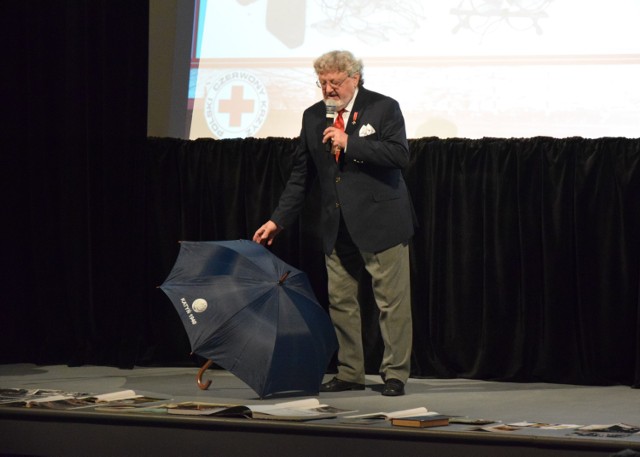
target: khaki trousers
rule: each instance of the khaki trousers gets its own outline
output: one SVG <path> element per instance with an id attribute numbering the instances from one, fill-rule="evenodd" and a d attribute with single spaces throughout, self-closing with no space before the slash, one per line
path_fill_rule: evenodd
<path id="1" fill-rule="evenodd" d="M 378 253 L 359 252 L 344 229 L 341 234 L 331 255 L 325 257 L 328 275 L 329 311 L 338 339 L 338 379 L 345 381 L 365 384 L 365 375 L 360 306 L 358 299 L 359 279 L 362 275 L 362 267 L 371 274 L 374 297 L 380 313 L 379 324 L 384 345 L 384 352 L 379 373 L 386 379 L 395 378 L 405 383 L 410 374 L 410 365 L 412 345 L 412 325 L 410 283 L 409 251 L 407 243 L 395 246 Z"/>

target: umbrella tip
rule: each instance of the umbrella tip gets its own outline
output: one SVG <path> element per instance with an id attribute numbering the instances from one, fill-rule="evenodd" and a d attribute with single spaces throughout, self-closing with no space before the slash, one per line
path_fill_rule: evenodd
<path id="1" fill-rule="evenodd" d="M 287 278 L 291 271 L 286 271 L 280 278 L 278 282 L 278 285 L 282 285 Z"/>

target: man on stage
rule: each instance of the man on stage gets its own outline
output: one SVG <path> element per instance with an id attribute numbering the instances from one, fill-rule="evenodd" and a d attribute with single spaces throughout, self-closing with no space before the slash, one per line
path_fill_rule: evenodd
<path id="1" fill-rule="evenodd" d="M 375 300 L 380 312 L 379 323 L 385 349 L 379 371 L 385 383 L 382 394 L 388 396 L 403 395 L 405 384 L 410 374 L 412 334 L 409 255 L 408 243 L 414 232 L 414 215 L 412 205 L 401 170 L 409 164 L 409 154 L 404 119 L 398 103 L 394 99 L 363 88 L 363 64 L 348 51 L 333 51 L 320 56 L 314 63 L 318 86 L 322 89 L 323 100 L 306 109 L 303 115 L 299 144 L 290 178 L 270 219 L 255 232 L 252 240 L 270 245 L 279 232 L 293 223 L 304 204 L 308 175 L 307 161 L 312 161 L 317 171 L 321 194 L 321 226 L 328 278 L 329 312 L 338 337 L 338 373 L 332 380 L 321 385 L 321 392 L 334 392 L 365 389 L 365 375 L 358 285 L 364 268 L 371 276 Z"/>

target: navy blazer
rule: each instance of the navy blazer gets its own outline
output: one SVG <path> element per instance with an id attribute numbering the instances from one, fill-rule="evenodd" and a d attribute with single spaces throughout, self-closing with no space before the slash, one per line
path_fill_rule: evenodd
<path id="1" fill-rule="evenodd" d="M 360 87 L 344 130 L 349 136 L 346 153 L 341 155 L 339 164 L 322 142 L 322 133 L 326 128 L 326 109 L 323 100 L 304 110 L 299 146 L 296 150 L 291 175 L 271 219 L 281 227 L 287 227 L 292 224 L 303 206 L 309 177 L 308 162 L 311 157 L 317 172 L 321 195 L 321 214 L 323 249 L 327 255 L 331 253 L 336 241 L 341 213 L 353 241 L 360 250 L 368 252 L 378 252 L 407 241 L 413 235 L 415 218 L 412 203 L 402 173 L 409 162 L 409 152 L 403 116 L 397 101 L 384 95 Z"/>

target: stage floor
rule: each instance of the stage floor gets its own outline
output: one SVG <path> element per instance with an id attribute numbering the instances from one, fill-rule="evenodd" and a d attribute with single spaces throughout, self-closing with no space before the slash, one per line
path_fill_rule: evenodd
<path id="1" fill-rule="evenodd" d="M 115 413 L 88 411 L 38 411 L 13 407 L 0 407 L 0 454 L 41 455 L 71 455 L 66 439 L 52 439 L 52 435 L 70 433 L 66 428 L 93 425 L 85 432 L 95 434 L 107 433 L 116 437 L 141 428 L 146 431 L 138 436 L 154 439 L 157 447 L 152 455 L 177 455 L 157 436 L 149 435 L 150 428 L 157 428 L 166 437 L 170 430 L 200 430 L 210 434 L 212 450 L 221 444 L 221 437 L 233 436 L 239 453 L 214 453 L 218 455 L 275 455 L 265 451 L 265 445 L 283 439 L 279 445 L 279 455 L 302 455 L 340 455 L 351 446 L 344 446 L 348 439 L 356 449 L 362 449 L 362 443 L 371 443 L 373 447 L 361 455 L 368 455 L 382 449 L 384 441 L 393 442 L 399 452 L 403 443 L 410 443 L 409 453 L 437 445 L 442 446 L 439 451 L 434 449 L 421 455 L 452 455 L 464 451 L 466 455 L 598 455 L 607 456 L 625 449 L 640 450 L 640 435 L 607 431 L 582 432 L 575 428 L 557 429 L 521 425 L 510 431 L 482 431 L 477 425 L 457 424 L 437 428 L 419 429 L 392 426 L 389 422 L 355 425 L 344 420 L 343 415 L 398 411 L 423 406 L 444 415 L 496 421 L 492 425 L 527 423 L 586 426 L 623 424 L 640 427 L 640 392 L 627 386 L 600 387 L 538 383 L 509 383 L 459 379 L 410 379 L 406 387 L 406 396 L 386 397 L 380 396 L 381 378 L 368 375 L 366 391 L 322 393 L 317 396 L 321 403 L 352 412 L 339 414 L 337 418 L 293 423 L 239 419 L 179 417 L 161 424 L 162 418 L 134 413 Z M 254 391 L 230 373 L 217 369 L 208 370 L 204 378 L 213 380 L 210 389 L 202 392 L 196 385 L 197 368 L 169 367 L 139 367 L 129 370 L 96 366 L 69 367 L 68 366 L 0 365 L 0 388 L 44 389 L 98 394 L 131 389 L 140 394 L 161 397 L 175 402 L 192 401 L 243 405 L 272 404 L 309 397 L 283 397 L 260 400 Z M 94 451 L 92 455 L 128 455 L 112 443 L 104 454 Z M 333 449 L 315 444 L 318 438 L 339 447 Z M 145 446 L 129 435 L 127 446 Z M 182 443 L 185 454 L 201 448 Z M 306 437 L 289 450 L 292 437 Z M 130 455 L 148 455 L 139 447 Z M 248 440 L 237 440 L 245 432 Z M 79 455 L 86 450 L 76 446 Z M 349 455 L 360 455 L 351 450 Z"/>

